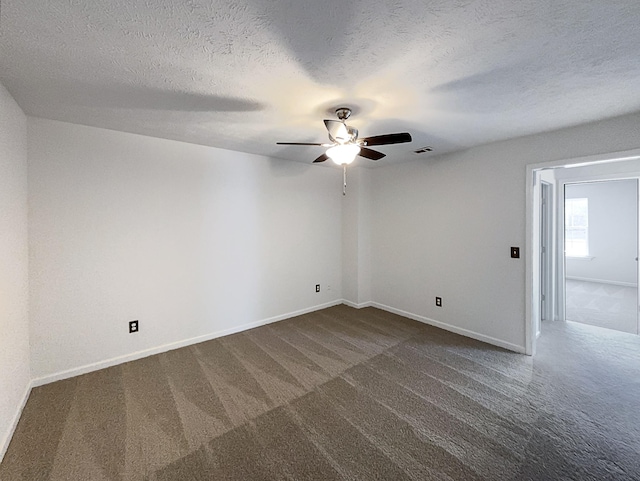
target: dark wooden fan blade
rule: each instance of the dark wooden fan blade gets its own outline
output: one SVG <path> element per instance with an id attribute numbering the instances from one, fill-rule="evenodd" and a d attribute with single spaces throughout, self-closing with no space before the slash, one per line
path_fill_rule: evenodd
<path id="1" fill-rule="evenodd" d="M 365 147 L 361 147 L 359 154 L 357 154 L 361 156 L 371 160 L 376 161 L 386 156 L 384 153 L 371 149 Z"/>
<path id="2" fill-rule="evenodd" d="M 291 142 L 276 142 L 277 145 L 290 145 L 309 146 L 321 146 L 324 144 L 320 143 L 309 143 Z"/>
<path id="3" fill-rule="evenodd" d="M 347 128 L 343 122 L 334 120 L 329 120 L 325 119 L 324 122 L 329 134 L 330 138 L 335 141 L 342 142 L 348 141 L 350 137 L 349 132 Z"/>
<path id="4" fill-rule="evenodd" d="M 412 138 L 410 134 L 405 132 L 405 133 L 386 134 L 384 135 L 374 136 L 361 139 L 362 144 L 368 146 L 385 145 L 402 143 L 411 142 Z"/>
<path id="5" fill-rule="evenodd" d="M 313 161 L 313 163 L 318 163 L 326 161 L 329 157 L 325 154 L 323 154 Z"/>

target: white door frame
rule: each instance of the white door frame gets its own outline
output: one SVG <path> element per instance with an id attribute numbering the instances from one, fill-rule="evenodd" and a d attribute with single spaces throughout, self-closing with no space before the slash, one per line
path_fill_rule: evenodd
<path id="1" fill-rule="evenodd" d="M 555 168 L 583 166 L 614 162 L 620 162 L 640 159 L 640 149 L 588 156 L 527 165 L 526 170 L 526 269 L 525 287 L 526 291 L 525 300 L 525 352 L 529 355 L 535 355 L 536 347 L 536 337 L 540 324 L 540 193 L 540 182 L 539 175 L 542 170 Z M 557 196 L 565 190 L 556 188 Z M 562 320 L 565 312 L 561 312 Z M 564 272 L 560 273 L 564 279 Z"/>
<path id="2" fill-rule="evenodd" d="M 552 320 L 556 319 L 554 305 L 555 305 L 553 292 L 555 291 L 554 284 L 553 253 L 554 255 L 553 241 L 553 233 L 555 229 L 554 222 L 553 208 L 554 184 L 545 180 L 541 180 L 540 185 L 540 199 L 541 203 L 540 210 L 540 235 L 541 247 L 540 254 L 541 260 L 540 267 L 541 271 L 540 314 L 540 320 Z M 540 325 L 536 326 L 536 337 L 540 336 Z"/>

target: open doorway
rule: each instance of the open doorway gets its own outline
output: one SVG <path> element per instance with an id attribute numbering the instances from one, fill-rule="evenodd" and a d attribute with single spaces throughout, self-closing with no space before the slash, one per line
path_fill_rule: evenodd
<path id="1" fill-rule="evenodd" d="M 566 183 L 564 187 L 564 246 L 565 278 L 565 318 L 569 320 L 638 335 L 638 273 L 637 269 L 638 245 L 638 179 L 619 180 Z"/>
<path id="2" fill-rule="evenodd" d="M 543 331 L 542 322 L 564 321 L 577 315 L 571 313 L 575 300 L 569 299 L 569 316 L 567 316 L 567 293 L 565 289 L 565 267 L 570 281 L 580 281 L 579 277 L 583 277 L 572 268 L 570 260 L 565 264 L 565 185 L 627 180 L 634 186 L 636 215 L 631 227 L 636 230 L 630 243 L 635 244 L 635 252 L 632 257 L 635 280 L 620 280 L 611 275 L 604 278 L 591 277 L 590 280 L 614 281 L 605 284 L 604 290 L 610 299 L 600 301 L 614 311 L 625 311 L 636 318 L 635 331 L 632 326 L 625 330 L 638 334 L 638 265 L 636 260 L 638 249 L 638 181 L 640 177 L 640 149 L 631 151 L 556 161 L 527 166 L 527 255 L 525 344 L 526 354 L 535 354 L 537 337 Z M 574 223 L 575 230 L 570 237 L 570 250 L 582 249 L 584 257 L 598 257 L 590 253 L 588 242 L 594 242 L 585 237 L 578 223 Z M 614 291 L 618 286 L 635 289 L 632 296 L 627 296 L 627 308 L 620 304 L 613 306 L 617 298 L 626 294 Z M 609 218 L 616 220 L 619 209 L 616 205 L 607 209 Z M 543 196 L 551 203 L 552 207 L 544 206 Z M 570 208 L 580 212 L 580 202 Z M 576 262 L 590 263 L 594 260 L 580 260 Z M 610 183 L 614 187 L 623 185 Z M 627 223 L 618 219 L 618 223 Z"/>

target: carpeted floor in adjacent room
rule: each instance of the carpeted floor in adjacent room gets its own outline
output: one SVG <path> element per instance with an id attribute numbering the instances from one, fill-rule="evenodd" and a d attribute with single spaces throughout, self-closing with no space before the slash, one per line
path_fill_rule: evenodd
<path id="1" fill-rule="evenodd" d="M 573 323 L 545 324 L 536 357 L 518 355 L 373 308 L 357 310 L 343 305 L 40 387 L 33 390 L 0 469 L 1 481 L 224 480 L 482 480 L 640 480 L 640 337 Z"/>

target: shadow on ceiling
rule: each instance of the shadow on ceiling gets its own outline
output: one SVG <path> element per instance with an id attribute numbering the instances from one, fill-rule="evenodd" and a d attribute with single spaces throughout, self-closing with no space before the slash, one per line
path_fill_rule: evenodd
<path id="1" fill-rule="evenodd" d="M 87 108 L 133 109 L 184 112 L 250 112 L 264 110 L 265 106 L 261 103 L 253 100 L 240 98 L 197 93 L 166 90 L 138 86 L 120 85 L 103 86 L 92 84 L 84 84 L 70 83 L 50 87 L 58 100 L 64 103 Z"/>

